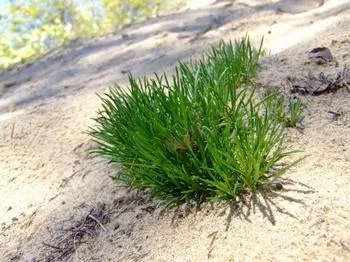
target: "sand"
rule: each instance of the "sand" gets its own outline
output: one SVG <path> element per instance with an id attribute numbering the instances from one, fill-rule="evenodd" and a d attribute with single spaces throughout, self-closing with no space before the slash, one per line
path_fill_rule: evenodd
<path id="1" fill-rule="evenodd" d="M 350 261 L 350 92 L 345 88 L 330 94 L 300 97 L 307 104 L 303 129 L 288 129 L 287 148 L 303 150 L 309 157 L 286 173 L 282 182 L 284 187 L 282 191 L 267 193 L 231 206 L 206 204 L 199 209 L 189 206 L 183 206 L 175 210 L 163 211 L 158 202 L 149 201 L 146 196 L 115 187 L 109 176 L 117 174 L 119 168 L 107 165 L 105 160 L 86 153 L 92 144 L 86 133 L 100 105 L 97 95 L 107 91 L 114 82 L 123 85 L 127 78 L 126 71 L 141 76 L 163 71 L 171 72 L 178 60 L 186 60 L 200 55 L 220 39 L 233 40 L 248 33 L 252 41 L 257 45 L 264 35 L 264 45 L 271 54 L 262 59 L 256 79 L 260 90 L 279 89 L 288 92 L 287 78 L 301 79 L 309 74 L 317 75 L 322 72 L 333 76 L 350 66 L 350 1 L 327 0 L 321 5 L 311 5 L 290 9 L 287 4 L 281 9 L 281 2 L 268 0 L 207 1 L 206 6 L 190 5 L 185 8 L 95 39 L 76 41 L 56 50 L 23 68 L 16 68 L 0 74 L 0 226 L 0 261 Z M 328 63 L 308 58 L 307 51 L 324 45 L 331 50 L 335 60 Z M 79 226 L 87 234 L 80 240 L 74 232 Z M 58 244 L 68 243 L 69 251 Z M 92 219 L 98 217 L 98 223 Z"/>

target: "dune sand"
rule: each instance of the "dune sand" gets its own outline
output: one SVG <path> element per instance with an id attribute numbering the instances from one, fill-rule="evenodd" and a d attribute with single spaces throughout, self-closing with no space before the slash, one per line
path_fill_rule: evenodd
<path id="1" fill-rule="evenodd" d="M 176 62 L 200 55 L 220 39 L 233 40 L 248 33 L 256 45 L 264 35 L 264 45 L 272 54 L 262 59 L 256 81 L 261 90 L 272 88 L 282 89 L 288 92 L 291 84 L 287 79 L 297 82 L 310 74 L 317 75 L 322 72 L 334 76 L 345 68 L 350 68 L 350 1 L 327 0 L 319 4 L 289 9 L 288 3 L 269 0 L 215 1 L 199 8 L 194 5 L 99 38 L 73 42 L 46 55 L 33 64 L 23 68 L 16 68 L 0 74 L 0 212 L 0 261 L 350 261 L 350 93 L 345 87 L 335 93 L 300 97 L 307 105 L 304 129 L 288 129 L 288 148 L 304 150 L 310 157 L 287 172 L 283 181 L 284 189 L 230 207 L 220 204 L 205 204 L 198 211 L 186 206 L 163 212 L 157 203 L 149 201 L 144 196 L 116 188 L 109 176 L 117 173 L 117 167 L 109 167 L 103 159 L 91 156 L 85 151 L 92 145 L 86 132 L 101 103 L 95 93 L 103 94 L 112 83 L 125 84 L 127 71 L 142 76 L 162 71 L 171 72 Z M 310 60 L 306 54 L 311 48 L 326 46 L 332 51 L 335 61 L 325 63 L 316 59 Z M 350 75 L 345 72 L 343 81 L 349 81 Z M 85 232 L 81 240 L 78 232 Z"/>

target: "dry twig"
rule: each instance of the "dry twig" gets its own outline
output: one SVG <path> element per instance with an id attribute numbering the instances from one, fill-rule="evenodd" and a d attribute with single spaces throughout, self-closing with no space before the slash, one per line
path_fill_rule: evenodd
<path id="1" fill-rule="evenodd" d="M 104 204 L 95 209 L 91 209 L 88 215 L 81 221 L 76 222 L 73 226 L 67 229 L 62 230 L 62 233 L 56 236 L 52 243 L 48 243 L 42 242 L 46 247 L 50 248 L 50 254 L 47 259 L 47 261 L 60 261 L 67 257 L 73 253 L 77 254 L 77 249 L 80 244 L 84 243 L 83 239 L 86 235 L 93 237 L 99 235 L 99 228 L 101 228 L 105 231 L 108 231 L 103 224 L 109 223 L 109 217 L 110 213 L 108 212 L 105 204 Z"/>
<path id="2" fill-rule="evenodd" d="M 342 88 L 347 87 L 349 91 L 350 77 L 350 73 L 349 69 L 344 68 L 343 72 L 338 72 L 335 76 L 329 75 L 326 76 L 322 71 L 318 76 L 314 76 L 310 74 L 307 76 L 299 79 L 295 78 L 287 77 L 287 86 L 289 86 L 291 93 L 297 93 L 303 95 L 310 95 L 317 96 L 326 93 L 330 93 L 335 92 Z"/>

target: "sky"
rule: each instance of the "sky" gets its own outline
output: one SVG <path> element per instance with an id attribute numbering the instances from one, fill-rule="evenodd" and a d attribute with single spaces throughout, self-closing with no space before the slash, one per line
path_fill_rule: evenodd
<path id="1" fill-rule="evenodd" d="M 4 10 L 6 6 L 10 1 L 11 0 L 0 0 L 0 15 L 4 13 L 5 10 Z M 2 32 L 5 27 L 6 26 L 0 23 L 0 32 Z"/>
<path id="2" fill-rule="evenodd" d="M 14 0 L 0 0 L 0 15 L 2 14 L 6 14 L 5 9 L 8 4 L 12 1 Z M 0 23 L 0 32 L 2 32 L 6 27 L 6 25 Z M 78 4 L 80 3 L 84 3 L 84 0 L 77 0 Z M 42 0 L 44 1 L 46 0 Z"/>
<path id="3" fill-rule="evenodd" d="M 10 0 L 0 0 L 0 10 L 3 11 L 3 9 L 6 5 L 7 4 L 8 4 Z"/>

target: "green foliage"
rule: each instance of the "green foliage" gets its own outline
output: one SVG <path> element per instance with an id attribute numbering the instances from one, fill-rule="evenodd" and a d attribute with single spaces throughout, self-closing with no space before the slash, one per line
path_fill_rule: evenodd
<path id="1" fill-rule="evenodd" d="M 299 98 L 295 97 L 287 97 L 279 92 L 267 92 L 265 96 L 266 97 L 273 95 L 275 99 L 269 101 L 267 106 L 272 109 L 271 114 L 275 119 L 281 123 L 286 127 L 295 127 L 299 124 L 301 124 L 304 118 L 303 114 L 305 106 Z"/>
<path id="2" fill-rule="evenodd" d="M 293 98 L 289 98 L 288 101 L 288 116 L 287 127 L 296 127 L 298 123 L 301 124 L 304 118 L 303 113 L 305 106 L 301 100 L 299 98 L 295 97 Z"/>
<path id="3" fill-rule="evenodd" d="M 104 30 L 113 30 L 123 25 L 132 23 L 154 16 L 158 15 L 159 11 L 165 9 L 168 1 L 155 0 L 151 1 L 139 0 L 126 0 L 122 1 L 118 0 L 101 0 L 103 5 L 106 17 L 103 22 L 103 26 Z"/>
<path id="4" fill-rule="evenodd" d="M 159 11 L 164 10 L 173 6 L 180 1 L 140 0 L 88 0 L 84 1 L 74 0 L 69 1 L 65 0 L 44 1 L 40 0 L 17 0 L 10 3 L 7 7 L 6 12 L 0 13 L 0 27 L 2 35 L 0 39 L 0 69 L 6 68 L 12 64 L 22 62 L 39 55 L 66 42 L 79 38 L 90 37 L 112 31 L 119 28 L 124 25 L 142 20 L 157 15 Z"/>
<path id="5" fill-rule="evenodd" d="M 96 126 L 90 130 L 90 134 L 98 145 L 92 151 L 108 158 L 111 163 L 121 164 L 121 170 L 116 180 L 134 188 L 147 191 L 154 197 L 164 200 L 170 205 L 192 200 L 201 201 L 217 199 L 233 199 L 244 190 L 248 188 L 254 191 L 268 186 L 290 166 L 279 170 L 275 164 L 294 152 L 285 152 L 283 148 L 284 135 L 284 126 L 274 119 L 274 114 L 279 112 L 278 106 L 270 101 L 276 100 L 276 95 L 269 95 L 259 102 L 254 94 L 254 88 L 250 87 L 250 80 L 255 73 L 261 50 L 254 49 L 247 38 L 232 44 L 220 43 L 198 61 L 188 65 L 180 63 L 171 79 L 165 74 L 156 76 L 152 79 L 136 79 L 129 74 L 129 85 L 126 90 L 117 85 L 102 97 L 102 109 L 95 118 Z"/>

